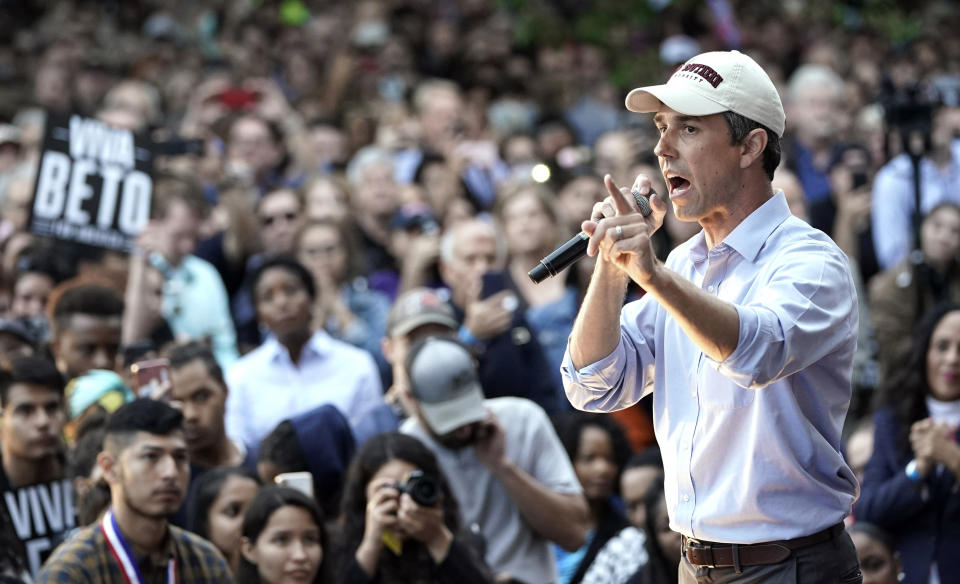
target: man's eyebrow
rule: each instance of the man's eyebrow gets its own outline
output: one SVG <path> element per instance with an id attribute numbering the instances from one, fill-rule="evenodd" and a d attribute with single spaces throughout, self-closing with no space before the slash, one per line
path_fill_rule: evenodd
<path id="1" fill-rule="evenodd" d="M 686 123 L 693 121 L 697 121 L 700 117 L 678 114 L 671 119 L 676 122 L 681 124 Z M 659 124 L 664 123 L 665 114 L 661 112 L 654 115 L 653 120 L 655 124 Z"/>

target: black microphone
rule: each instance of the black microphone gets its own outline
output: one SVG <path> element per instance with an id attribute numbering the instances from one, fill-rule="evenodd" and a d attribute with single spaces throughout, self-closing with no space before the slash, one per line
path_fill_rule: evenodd
<path id="1" fill-rule="evenodd" d="M 582 231 L 569 240 L 540 261 L 528 274 L 534 283 L 540 283 L 548 277 L 556 275 L 586 255 L 590 237 L 587 233 Z M 651 210 L 648 198 L 640 194 L 638 190 L 633 190 L 632 194 L 637 202 L 637 206 L 642 216 L 646 217 L 650 215 Z M 651 189 L 650 196 L 656 196 L 655 192 Z"/>

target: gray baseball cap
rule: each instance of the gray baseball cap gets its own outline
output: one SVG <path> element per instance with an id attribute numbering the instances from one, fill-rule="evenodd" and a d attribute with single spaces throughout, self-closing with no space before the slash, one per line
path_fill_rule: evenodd
<path id="1" fill-rule="evenodd" d="M 443 435 L 471 423 L 484 420 L 487 416 L 483 393 L 473 358 L 467 349 L 452 338 L 430 337 L 414 344 L 408 356 L 407 367 L 411 390 L 426 421 L 435 434 Z"/>

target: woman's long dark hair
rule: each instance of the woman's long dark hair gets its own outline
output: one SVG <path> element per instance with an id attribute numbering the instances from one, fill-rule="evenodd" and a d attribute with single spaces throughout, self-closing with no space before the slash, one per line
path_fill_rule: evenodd
<path id="1" fill-rule="evenodd" d="M 209 527 L 209 512 L 215 501 L 230 478 L 235 476 L 252 480 L 258 485 L 262 484 L 259 477 L 251 471 L 243 467 L 218 467 L 205 472 L 197 481 L 194 491 L 194 495 L 188 510 L 188 524 L 189 530 L 206 539 L 210 540 Z"/>
<path id="2" fill-rule="evenodd" d="M 915 422 L 929 416 L 926 399 L 930 392 L 930 387 L 927 375 L 927 356 L 929 352 L 934 331 L 943 318 L 951 312 L 960 311 L 960 304 L 952 303 L 940 303 L 921 318 L 915 329 L 911 353 L 906 364 L 884 382 L 878 395 L 878 405 L 888 407 L 894 411 L 900 422 L 900 428 L 897 438 L 898 447 L 902 455 L 911 452 L 909 441 L 910 426 Z"/>
<path id="3" fill-rule="evenodd" d="M 609 415 L 576 411 L 572 411 L 555 418 L 554 423 L 558 435 L 572 463 L 576 463 L 582 434 L 587 427 L 595 427 L 607 433 L 610 439 L 617 472 L 614 480 L 613 493 L 619 493 L 620 476 L 632 454 L 631 448 L 625 432 L 621 426 Z"/>
<path id="4" fill-rule="evenodd" d="M 366 518 L 367 486 L 373 477 L 384 465 L 393 460 L 401 460 L 410 464 L 427 475 L 437 479 L 443 496 L 442 503 L 445 524 L 451 532 L 457 533 L 459 527 L 458 504 L 434 454 L 416 438 L 395 432 L 378 435 L 368 440 L 356 456 L 348 471 L 342 504 L 344 558 L 353 557 L 363 538 Z M 424 546 L 409 538 L 405 542 L 402 554 L 398 556 L 387 550 L 383 551 L 378 562 L 378 572 L 373 581 L 380 582 L 425 582 L 430 581 L 433 562 Z"/>
<path id="5" fill-rule="evenodd" d="M 673 559 L 667 557 L 657 538 L 656 513 L 657 506 L 662 504 L 665 506 L 663 481 L 655 481 L 648 492 L 644 500 L 646 514 L 645 523 L 646 547 L 648 554 L 648 563 L 643 571 L 648 578 L 643 581 L 652 584 L 676 584 L 678 580 L 678 570 Z"/>
<path id="6" fill-rule="evenodd" d="M 250 504 L 245 514 L 241 530 L 242 535 L 247 541 L 254 543 L 267 525 L 271 516 L 279 509 L 289 506 L 301 508 L 308 512 L 316 524 L 320 534 L 320 543 L 323 555 L 314 583 L 333 582 L 332 567 L 334 563 L 322 512 L 315 501 L 300 491 L 288 487 L 270 486 L 259 491 Z M 236 576 L 237 584 L 261 584 L 258 568 L 241 555 Z"/>

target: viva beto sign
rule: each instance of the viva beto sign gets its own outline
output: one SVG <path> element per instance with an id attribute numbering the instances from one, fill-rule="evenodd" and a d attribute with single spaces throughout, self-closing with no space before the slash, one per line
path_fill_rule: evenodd
<path id="1" fill-rule="evenodd" d="M 114 128 L 94 119 L 73 115 L 68 118 L 49 117 L 44 137 L 43 152 L 36 180 L 29 228 L 33 233 L 79 243 L 130 252 L 135 237 L 148 222 L 153 185 L 152 177 L 153 155 L 152 146 L 129 130 Z"/>

